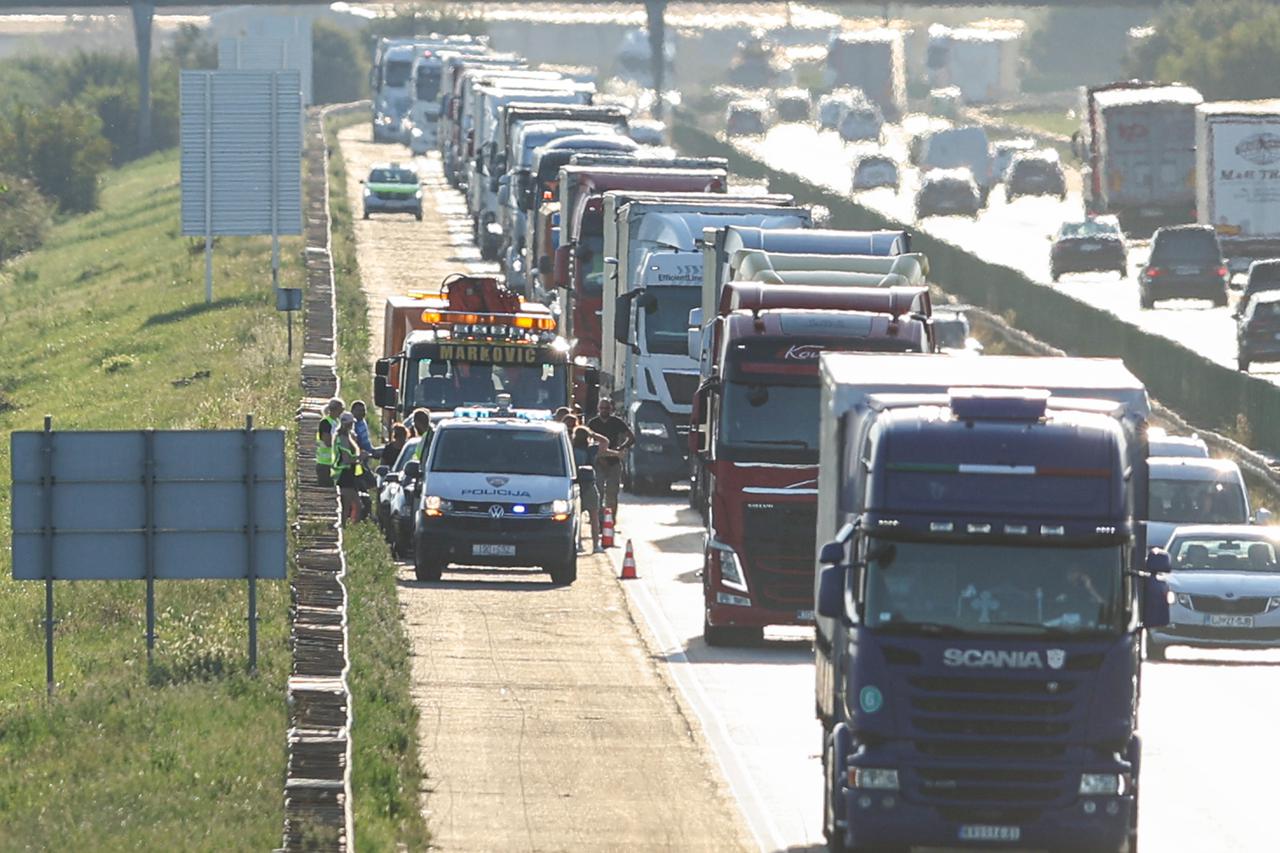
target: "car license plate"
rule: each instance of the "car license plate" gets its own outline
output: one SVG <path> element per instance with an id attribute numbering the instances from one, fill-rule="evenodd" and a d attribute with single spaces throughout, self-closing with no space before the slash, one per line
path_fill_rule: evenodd
<path id="1" fill-rule="evenodd" d="M 1247 615 L 1213 614 L 1207 614 L 1206 619 L 1206 624 L 1212 627 L 1247 628 L 1252 628 L 1254 624 L 1254 617 Z"/>
<path id="2" fill-rule="evenodd" d="M 813 621 L 815 617 L 815 614 L 813 610 L 798 610 L 796 613 L 796 619 L 799 621 Z"/>
<path id="3" fill-rule="evenodd" d="M 1091 243 L 1081 244 L 1080 249 L 1085 252 L 1093 252 L 1100 251 L 1102 248 L 1101 244 Z"/>
<path id="4" fill-rule="evenodd" d="M 1016 826 L 992 825 L 963 825 L 959 827 L 958 838 L 963 841 L 1020 841 L 1020 827 Z"/>
<path id="5" fill-rule="evenodd" d="M 511 557 L 515 556 L 516 550 L 515 545 L 487 544 L 474 544 L 472 547 L 472 556 L 496 556 Z"/>
<path id="6" fill-rule="evenodd" d="M 1200 267 L 1192 265 L 1180 265 L 1174 267 L 1173 272 L 1178 275 L 1196 275 L 1200 273 Z"/>

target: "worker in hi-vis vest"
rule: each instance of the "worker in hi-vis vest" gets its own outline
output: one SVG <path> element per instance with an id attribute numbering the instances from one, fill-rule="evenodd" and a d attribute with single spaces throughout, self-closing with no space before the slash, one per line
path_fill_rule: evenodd
<path id="1" fill-rule="evenodd" d="M 411 418 L 414 436 L 423 438 L 414 451 L 414 458 L 420 462 L 425 459 L 433 432 L 430 420 L 430 410 L 420 407 L 413 411 Z"/>
<path id="2" fill-rule="evenodd" d="M 330 399 L 325 409 L 325 414 L 319 423 L 316 437 L 315 456 L 317 484 L 321 486 L 334 486 L 332 471 L 335 459 L 334 452 L 334 441 L 339 425 L 339 419 L 345 408 L 344 402 L 339 397 Z"/>
<path id="3" fill-rule="evenodd" d="M 351 413 L 345 411 L 340 416 L 332 447 L 333 456 L 332 477 L 339 489 L 341 501 L 343 523 L 360 520 L 359 482 L 363 475 L 363 466 L 360 460 L 360 451 L 354 439 L 353 430 L 355 419 Z"/>

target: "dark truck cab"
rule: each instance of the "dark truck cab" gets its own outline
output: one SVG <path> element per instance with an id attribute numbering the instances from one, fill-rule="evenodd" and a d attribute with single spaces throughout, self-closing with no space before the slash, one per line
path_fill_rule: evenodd
<path id="1" fill-rule="evenodd" d="M 930 352 L 934 348 L 929 326 L 930 303 L 927 288 L 848 288 L 731 282 L 722 288 L 720 309 L 710 328 L 712 360 L 710 375 L 694 395 L 690 449 L 706 470 L 707 532 L 703 567 L 704 639 L 709 645 L 729 645 L 758 639 L 764 625 L 811 625 L 818 454 L 818 354 L 825 351 Z"/>
<path id="2" fill-rule="evenodd" d="M 883 374 L 885 358 L 824 355 L 819 538 L 840 527 L 819 552 L 817 710 L 824 727 L 824 829 L 833 850 L 929 847 L 1066 851 L 1134 851 L 1141 746 L 1137 733 L 1141 629 L 1168 622 L 1167 586 L 1155 573 L 1168 570 L 1167 554 L 1144 555 L 1140 508 L 1145 507 L 1146 393 L 1119 362 L 991 357 L 951 362 L 968 366 L 957 372 L 936 359 L 900 356 L 892 381 L 878 384 L 863 377 Z"/>

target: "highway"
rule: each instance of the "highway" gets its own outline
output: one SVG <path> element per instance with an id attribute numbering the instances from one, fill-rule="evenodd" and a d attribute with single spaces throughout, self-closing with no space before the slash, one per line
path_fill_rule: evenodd
<path id="1" fill-rule="evenodd" d="M 1020 271 L 1045 287 L 1053 287 L 1147 331 L 1175 340 L 1218 363 L 1234 369 L 1236 365 L 1235 325 L 1230 308 L 1214 308 L 1204 301 L 1176 300 L 1158 303 L 1155 309 L 1143 310 L 1138 306 L 1137 269 L 1147 259 L 1147 242 L 1130 243 L 1129 254 L 1130 276 L 1122 280 L 1114 273 L 1066 274 L 1056 286 L 1048 279 L 1049 239 L 1063 221 L 1083 216 L 1078 177 L 1069 174 L 1069 185 L 1076 184 L 1064 202 L 1054 197 L 1025 197 L 1006 204 L 1002 185 L 993 190 L 987 207 L 976 217 L 930 217 L 916 224 L 913 201 L 919 184 L 919 171 L 907 164 L 906 141 L 910 132 L 922 124 L 923 116 L 908 116 L 904 126 L 887 126 L 884 150 L 902 164 L 902 184 L 897 193 L 887 188 L 851 193 L 852 165 L 858 156 L 879 149 L 874 143 L 845 144 L 834 131 L 819 131 L 816 126 L 796 123 L 774 125 L 764 137 L 741 137 L 732 142 L 778 171 L 791 172 L 815 184 L 851 196 L 861 204 L 994 262 Z M 1280 373 L 1272 365 L 1259 365 L 1252 371 L 1273 381 L 1280 380 Z"/>

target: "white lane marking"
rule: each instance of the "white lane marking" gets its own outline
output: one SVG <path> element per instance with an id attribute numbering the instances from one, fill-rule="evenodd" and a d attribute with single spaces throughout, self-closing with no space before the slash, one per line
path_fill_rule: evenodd
<path id="1" fill-rule="evenodd" d="M 738 756 L 738 750 L 725 724 L 715 712 L 713 704 L 693 672 L 694 665 L 685 653 L 676 631 L 645 583 L 638 584 L 624 584 L 624 588 L 639 608 L 660 645 L 667 662 L 667 668 L 696 714 L 715 756 L 755 840 L 761 851 L 783 850 L 789 846 L 773 821 L 765 802 L 745 764 Z M 617 553 L 609 553 L 617 569 Z M 676 662 L 687 666 L 675 667 Z"/>

